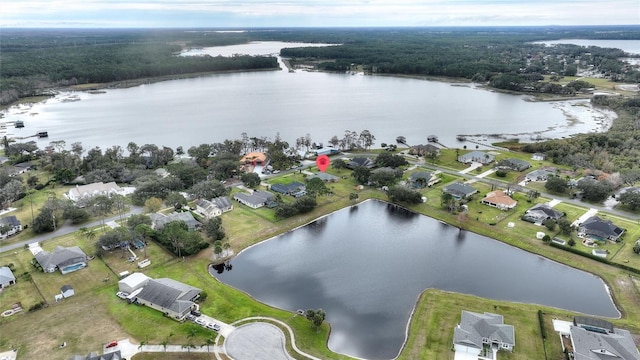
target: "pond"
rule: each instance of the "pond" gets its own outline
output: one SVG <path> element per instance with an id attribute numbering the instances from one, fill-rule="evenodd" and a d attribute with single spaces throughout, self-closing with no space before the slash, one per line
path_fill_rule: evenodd
<path id="1" fill-rule="evenodd" d="M 218 273 L 212 268 L 212 274 L 222 282 L 246 292 L 258 300 L 273 306 L 291 311 L 324 308 L 332 328 L 328 346 L 336 352 L 367 359 L 389 359 L 396 356 L 404 343 L 406 326 L 419 294 L 429 288 L 476 295 L 484 298 L 546 305 L 599 316 L 616 317 L 620 315 L 600 278 L 476 234 L 463 231 L 435 220 L 380 201 L 371 200 L 350 208 L 343 209 L 300 228 L 247 249 L 231 261 L 232 270 Z"/>

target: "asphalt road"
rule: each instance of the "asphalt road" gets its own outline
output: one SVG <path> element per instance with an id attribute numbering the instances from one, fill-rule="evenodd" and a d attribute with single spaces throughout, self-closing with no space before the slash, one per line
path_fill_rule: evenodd
<path id="1" fill-rule="evenodd" d="M 77 225 L 72 225 L 67 222 L 58 228 L 53 232 L 41 234 L 27 240 L 22 241 L 4 246 L 0 246 L 0 253 L 24 247 L 27 244 L 45 241 L 52 238 L 68 234 L 76 231 L 82 227 L 90 228 L 96 226 L 106 223 L 110 221 L 120 220 L 121 216 L 117 215 L 111 217 Z M 125 218 L 132 214 L 138 214 L 143 212 L 143 208 L 141 207 L 131 205 L 129 211 L 122 215 L 122 218 Z"/>

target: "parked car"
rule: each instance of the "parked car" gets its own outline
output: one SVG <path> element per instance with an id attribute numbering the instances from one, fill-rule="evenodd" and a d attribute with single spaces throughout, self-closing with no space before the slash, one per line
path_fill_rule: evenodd
<path id="1" fill-rule="evenodd" d="M 189 313 L 186 317 L 187 320 L 191 321 L 195 321 L 196 319 L 196 317 L 194 315 L 190 314 Z"/>
<path id="2" fill-rule="evenodd" d="M 198 310 L 192 310 L 191 309 L 190 314 L 195 316 L 198 317 L 202 315 L 200 311 Z"/>
<path id="3" fill-rule="evenodd" d="M 112 341 L 104 346 L 106 347 L 104 348 L 110 348 L 114 347 L 118 345 L 118 342 L 116 341 Z"/>
<path id="4" fill-rule="evenodd" d="M 204 319 L 200 318 L 196 318 L 195 322 L 200 325 L 204 326 L 206 322 L 205 321 Z"/>
<path id="5" fill-rule="evenodd" d="M 214 323 L 208 323 L 206 326 L 206 327 L 215 331 L 220 331 L 220 329 L 221 329 L 219 325 Z"/>

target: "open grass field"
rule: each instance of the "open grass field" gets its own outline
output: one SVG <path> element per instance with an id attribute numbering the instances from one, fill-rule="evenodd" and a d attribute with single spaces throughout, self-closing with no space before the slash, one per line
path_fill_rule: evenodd
<path id="1" fill-rule="evenodd" d="M 439 290 L 428 289 L 420 297 L 410 323 L 410 339 L 406 344 L 398 359 L 454 359 L 454 352 L 452 346 L 454 327 L 459 323 L 462 309 L 480 313 L 489 312 L 503 315 L 505 324 L 513 325 L 515 329 L 515 347 L 513 353 L 501 350 L 498 354 L 498 359 L 545 359 L 545 345 L 547 349 L 548 359 L 564 359 L 559 338 L 551 326 L 551 317 L 563 316 L 571 318 L 570 313 L 560 310 L 533 305 L 511 303 L 480 298 L 468 295 L 444 292 Z M 542 340 L 537 312 L 540 308 L 546 314 L 545 319 L 547 342 Z"/>

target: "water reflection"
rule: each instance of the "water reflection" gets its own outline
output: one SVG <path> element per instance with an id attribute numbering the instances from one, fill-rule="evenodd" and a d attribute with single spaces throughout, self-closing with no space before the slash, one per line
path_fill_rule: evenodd
<path id="1" fill-rule="evenodd" d="M 403 208 L 377 201 L 367 201 L 358 205 L 358 211 L 344 209 L 332 214 L 321 222 L 277 237 L 246 250 L 234 259 L 234 270 L 217 274 L 215 269 L 210 270 L 219 280 L 246 292 L 255 298 L 270 305 L 292 311 L 299 309 L 324 309 L 332 329 L 328 345 L 333 351 L 367 359 L 389 359 L 396 356 L 404 341 L 407 323 L 416 300 L 424 289 L 433 288 L 507 301 L 542 304 L 599 316 L 618 317 L 619 313 L 613 304 L 601 279 L 588 274 L 478 235 L 411 212 Z"/>

